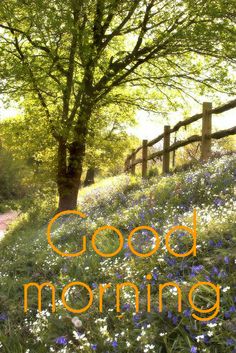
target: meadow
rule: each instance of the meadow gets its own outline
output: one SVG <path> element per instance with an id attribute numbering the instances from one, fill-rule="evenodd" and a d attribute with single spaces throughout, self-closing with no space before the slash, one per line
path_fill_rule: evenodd
<path id="1" fill-rule="evenodd" d="M 94 251 L 90 241 L 87 242 L 87 251 L 80 256 L 63 257 L 53 251 L 48 243 L 46 233 L 48 223 L 53 216 L 46 200 L 39 204 L 37 209 L 21 215 L 0 244 L 1 258 L 0 270 L 1 278 L 0 325 L 0 351 L 4 353 L 31 353 L 120 352 L 195 353 L 199 352 L 214 353 L 236 353 L 236 318 L 235 267 L 236 235 L 235 190 L 236 164 L 235 153 L 201 164 L 197 164 L 188 169 L 164 176 L 154 176 L 146 180 L 125 174 L 104 180 L 80 191 L 78 209 L 87 216 L 83 219 L 75 215 L 65 215 L 54 223 L 51 234 L 53 242 L 61 252 L 74 254 L 81 249 L 83 234 L 89 241 L 97 228 L 110 224 L 122 232 L 124 243 L 118 254 L 112 257 L 102 257 Z M 93 294 L 94 304 L 84 313 L 74 313 L 66 310 L 60 298 L 56 296 L 56 311 L 52 314 L 51 293 L 47 288 L 43 290 L 42 312 L 38 311 L 37 290 L 31 287 L 28 293 L 28 311 L 24 314 L 24 299 L 23 286 L 30 282 L 40 283 L 53 282 L 59 294 L 68 283 L 78 281 L 89 284 Z M 173 225 L 193 226 L 193 208 L 197 213 L 197 256 L 175 257 L 165 247 L 165 235 Z M 158 232 L 160 239 L 160 248 L 149 257 L 137 257 L 128 246 L 128 237 L 133 228 L 146 224 Z M 135 302 L 132 288 L 126 288 L 121 295 L 121 311 L 117 312 L 115 306 L 115 290 L 109 287 L 104 296 L 104 307 L 102 313 L 97 310 L 99 300 L 98 285 L 110 283 L 114 286 L 123 282 L 134 282 L 140 290 L 139 313 L 135 309 Z M 211 282 L 220 286 L 220 310 L 213 319 L 207 320 L 216 300 L 214 291 L 206 285 L 194 293 L 193 299 L 196 307 L 203 310 L 199 315 L 206 320 L 198 321 L 192 315 L 194 311 L 188 304 L 188 293 L 190 288 L 199 282 Z M 119 245 L 118 236 L 106 229 L 97 237 L 96 244 L 101 253 L 113 253 Z M 152 234 L 146 228 L 132 236 L 134 247 L 140 253 L 149 253 L 155 245 Z M 88 304 L 88 294 L 83 288 L 73 287 L 65 296 L 68 306 L 79 309 Z M 179 230 L 172 236 L 171 247 L 180 254 L 186 253 L 192 247 L 192 240 L 186 232 Z M 175 287 L 163 290 L 163 311 L 158 311 L 158 285 L 172 281 L 182 287 L 182 311 L 177 310 L 177 291 Z M 152 291 L 151 311 L 147 311 L 147 299 L 146 292 L 148 283 Z"/>

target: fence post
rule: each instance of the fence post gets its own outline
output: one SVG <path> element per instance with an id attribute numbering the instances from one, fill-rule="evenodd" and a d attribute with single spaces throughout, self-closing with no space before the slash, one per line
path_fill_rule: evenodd
<path id="1" fill-rule="evenodd" d="M 212 132 L 212 112 L 211 114 L 212 107 L 212 103 L 208 102 L 204 102 L 203 104 L 203 108 L 202 127 L 202 136 L 201 155 L 201 160 L 205 161 L 206 160 L 210 157 L 211 153 L 211 138 L 210 136 Z"/>
<path id="2" fill-rule="evenodd" d="M 148 140 L 143 140 L 142 149 L 142 178 L 146 178 L 147 176 L 147 165 L 148 149 L 148 145 L 147 147 Z"/>
<path id="3" fill-rule="evenodd" d="M 134 166 L 135 158 L 135 149 L 132 150 L 131 161 L 131 174 L 134 175 L 135 175 L 135 164 Z"/>
<path id="4" fill-rule="evenodd" d="M 167 151 L 165 151 L 169 148 L 170 144 L 170 127 L 171 126 L 168 125 L 164 126 L 164 132 L 163 149 L 163 174 L 169 173 L 170 169 L 170 153 Z"/>

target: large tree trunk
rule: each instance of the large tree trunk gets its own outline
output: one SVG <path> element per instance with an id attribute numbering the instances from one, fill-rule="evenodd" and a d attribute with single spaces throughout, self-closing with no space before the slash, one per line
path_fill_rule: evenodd
<path id="1" fill-rule="evenodd" d="M 58 176 L 57 180 L 59 199 L 58 211 L 71 210 L 76 209 L 77 203 L 78 192 L 81 182 L 82 166 L 84 146 L 79 148 L 78 143 L 72 144 L 69 151 L 69 160 L 67 163 L 67 151 L 66 144 L 60 141 L 58 151 Z"/>
<path id="2" fill-rule="evenodd" d="M 87 107 L 85 109 L 81 109 L 78 121 L 74 131 L 74 141 L 68 145 L 66 141 L 62 138 L 59 142 L 58 149 L 58 165 L 57 184 L 58 188 L 59 200 L 58 211 L 60 212 L 66 210 L 72 210 L 77 208 L 77 202 L 78 192 L 81 185 L 81 179 L 83 163 L 85 152 L 88 122 L 90 118 L 91 114 L 91 110 Z"/>
<path id="3" fill-rule="evenodd" d="M 70 187 L 72 188 L 63 188 L 63 190 L 60 190 L 59 193 L 59 199 L 58 212 L 60 212 L 66 210 L 73 210 L 77 208 L 77 200 L 79 187 L 73 187 L 75 188 Z"/>
<path id="4" fill-rule="evenodd" d="M 93 167 L 89 167 L 87 170 L 85 179 L 84 184 L 85 187 L 90 185 L 94 184 L 95 170 L 95 168 Z"/>

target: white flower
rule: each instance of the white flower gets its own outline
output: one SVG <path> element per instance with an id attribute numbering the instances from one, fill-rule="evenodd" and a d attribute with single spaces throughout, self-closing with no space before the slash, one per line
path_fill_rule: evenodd
<path id="1" fill-rule="evenodd" d="M 225 286 L 222 290 L 222 292 L 226 292 L 231 289 L 230 288 L 228 285 L 226 288 Z"/>
<path id="2" fill-rule="evenodd" d="M 206 325 L 211 328 L 212 328 L 218 325 L 215 323 L 210 323 Z"/>
<path id="3" fill-rule="evenodd" d="M 199 342 L 203 340 L 204 339 L 204 335 L 198 335 L 200 336 L 196 336 L 197 343 L 198 342 Z"/>
<path id="4" fill-rule="evenodd" d="M 82 326 L 82 322 L 79 318 L 75 316 L 76 317 L 73 317 L 71 321 L 72 321 L 73 325 L 77 328 L 83 327 Z"/>

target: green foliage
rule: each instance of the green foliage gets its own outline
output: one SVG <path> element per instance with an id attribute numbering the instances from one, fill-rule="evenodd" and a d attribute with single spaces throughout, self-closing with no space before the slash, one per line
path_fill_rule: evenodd
<path id="1" fill-rule="evenodd" d="M 18 160 L 14 159 L 11 153 L 2 147 L 0 147 L 0 202 L 12 199 L 18 199 L 24 195 L 26 190 L 23 184 L 23 179 L 25 172 L 21 169 L 25 166 Z"/>
<path id="2" fill-rule="evenodd" d="M 136 146 L 140 143 L 138 139 L 133 136 L 128 135 L 126 131 L 128 127 L 135 125 L 135 111 L 134 107 L 128 107 L 124 104 L 117 105 L 113 103 L 111 103 L 106 106 L 98 108 L 91 118 L 89 126 L 89 133 L 87 139 L 87 143 L 84 166 L 95 168 L 99 175 L 116 175 L 123 171 L 125 158 L 132 148 Z"/>

